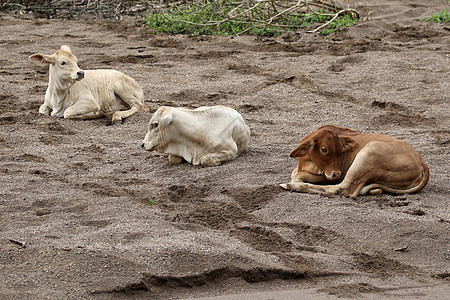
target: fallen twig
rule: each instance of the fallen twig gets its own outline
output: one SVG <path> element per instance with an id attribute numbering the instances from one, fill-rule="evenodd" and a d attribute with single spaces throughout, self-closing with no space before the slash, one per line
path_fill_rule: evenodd
<path id="1" fill-rule="evenodd" d="M 16 239 L 10 238 L 10 242 L 12 242 L 21 246 L 21 248 L 25 248 L 26 246 L 26 242 L 23 242 Z"/>
<path id="2" fill-rule="evenodd" d="M 408 247 L 406 246 L 402 247 L 393 249 L 395 251 L 399 252 L 403 252 L 407 251 Z"/>

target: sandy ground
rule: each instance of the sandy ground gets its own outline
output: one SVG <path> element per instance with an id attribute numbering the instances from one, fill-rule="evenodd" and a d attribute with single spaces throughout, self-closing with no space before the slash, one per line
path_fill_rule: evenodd
<path id="1" fill-rule="evenodd" d="M 151 35 L 128 21 L 41 20 L 0 15 L 0 299 L 178 299 L 202 297 L 213 299 L 329 299 L 343 298 L 442 299 L 449 293 L 449 130 L 450 26 L 424 23 L 418 20 L 449 6 L 442 1 L 402 0 L 395 1 L 370 0 L 371 19 L 337 35 L 325 38 L 300 33 L 274 38 L 237 37 L 202 37 Z M 143 151 L 140 146 L 152 113 L 142 112 L 117 125 L 107 126 L 107 119 L 76 121 L 53 118 L 37 114 L 48 83 L 48 71 L 26 60 L 35 52 L 53 54 L 63 43 L 70 46 L 84 69 L 115 68 L 133 77 L 143 86 L 147 105 L 154 111 L 161 105 L 192 107 L 221 104 L 233 107 L 243 115 L 252 132 L 250 148 L 235 160 L 214 168 L 195 167 L 187 164 L 170 165 L 162 155 Z M 408 142 L 421 153 L 430 169 L 430 182 L 419 194 L 366 196 L 354 199 L 285 192 L 277 185 L 288 181 L 297 161 L 288 156 L 303 136 L 325 123 L 361 131 L 388 134 Z M 15 244 L 10 239 L 26 242 L 26 248 Z"/>

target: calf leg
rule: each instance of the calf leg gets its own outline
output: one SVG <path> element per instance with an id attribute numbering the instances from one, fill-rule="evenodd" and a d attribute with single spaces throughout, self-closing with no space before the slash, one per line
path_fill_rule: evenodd
<path id="1" fill-rule="evenodd" d="M 39 112 L 40 114 L 49 115 L 51 114 L 51 110 L 45 103 L 41 105 L 39 109 Z"/>
<path id="2" fill-rule="evenodd" d="M 118 121 L 122 121 L 128 117 L 134 114 L 140 110 L 140 107 L 136 106 L 132 106 L 130 109 L 122 111 L 118 111 L 114 112 L 112 118 L 111 122 L 114 123 Z"/>
<path id="3" fill-rule="evenodd" d="M 200 163 L 201 165 L 206 167 L 217 166 L 226 161 L 232 160 L 236 157 L 236 153 L 237 152 L 233 151 L 222 150 L 222 151 L 214 153 L 210 153 L 206 154 L 200 159 Z"/>
<path id="4" fill-rule="evenodd" d="M 300 182 L 319 183 L 327 183 L 328 181 L 325 176 L 317 175 L 312 174 L 307 172 L 298 172 L 298 167 L 292 171 L 291 176 L 291 182 Z"/>
<path id="5" fill-rule="evenodd" d="M 390 143 L 378 141 L 372 141 L 365 146 L 355 158 L 344 179 L 349 185 L 346 189 L 344 195 L 355 197 L 359 195 L 370 194 L 380 194 L 384 191 L 397 194 L 402 194 L 416 192 L 416 188 L 424 178 L 425 169 L 422 165 L 423 161 L 419 154 L 408 144 L 402 141 L 398 141 L 395 143 Z"/>
<path id="6" fill-rule="evenodd" d="M 143 110 L 148 111 L 148 109 L 144 103 L 144 96 L 142 88 L 138 85 L 136 81 L 128 76 L 121 74 L 115 82 L 114 93 L 121 98 L 130 108 L 127 110 L 118 111 L 114 112 L 112 119 L 112 124 L 118 121 L 122 121 L 142 109 Z"/>
<path id="7" fill-rule="evenodd" d="M 289 183 L 279 185 L 284 189 L 297 192 L 301 192 L 319 194 L 331 196 L 332 195 L 342 195 L 345 191 L 348 184 L 341 183 L 337 185 L 319 185 L 303 182 L 293 182 Z"/>
<path id="8" fill-rule="evenodd" d="M 84 119 L 82 120 L 93 119 L 103 117 L 103 113 L 102 113 L 98 104 L 94 100 L 82 99 L 84 100 L 79 100 L 65 110 L 64 114 L 64 118 L 71 119 Z"/>

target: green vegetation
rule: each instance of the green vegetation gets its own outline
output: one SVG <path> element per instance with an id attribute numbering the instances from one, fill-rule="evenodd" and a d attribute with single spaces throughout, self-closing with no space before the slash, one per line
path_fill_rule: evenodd
<path id="1" fill-rule="evenodd" d="M 172 6 L 166 10 L 158 13 L 150 13 L 143 22 L 154 32 L 165 32 L 175 34 L 206 35 L 233 35 L 246 34 L 264 36 L 277 36 L 287 31 L 298 30 L 313 25 L 317 26 L 330 22 L 318 31 L 325 36 L 343 27 L 349 27 L 357 23 L 358 15 L 354 9 L 344 9 L 332 11 L 321 9 L 311 10 L 309 5 L 307 9 L 298 5 L 289 8 L 272 6 L 269 10 L 266 6 L 259 6 L 259 2 L 251 7 L 247 1 L 233 2 L 229 0 L 221 0 L 217 1 L 203 1 L 202 5 L 190 4 L 179 6 Z"/>
<path id="2" fill-rule="evenodd" d="M 448 9 L 446 9 L 441 12 L 433 14 L 431 17 L 426 17 L 428 18 L 421 19 L 421 21 L 431 22 L 440 23 L 446 23 L 450 22 L 450 15 Z M 449 0 L 445 1 L 448 2 L 448 1 Z"/>
<path id="3" fill-rule="evenodd" d="M 358 19 L 352 17 L 351 15 L 347 14 L 348 15 L 343 15 L 343 16 L 336 19 L 332 22 L 324 29 L 320 32 L 320 33 L 324 35 L 328 35 L 328 34 L 338 30 L 341 27 L 350 27 L 358 22 Z"/>

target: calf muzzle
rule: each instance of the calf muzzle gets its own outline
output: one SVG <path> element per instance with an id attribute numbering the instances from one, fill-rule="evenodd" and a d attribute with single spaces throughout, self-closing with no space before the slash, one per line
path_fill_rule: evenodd
<path id="1" fill-rule="evenodd" d="M 328 180 L 332 181 L 340 179 L 341 175 L 341 172 L 339 171 L 333 171 L 330 175 L 325 173 L 325 175 Z"/>
<path id="2" fill-rule="evenodd" d="M 83 79 L 85 75 L 85 72 L 82 70 L 81 70 L 77 72 L 78 79 Z"/>

